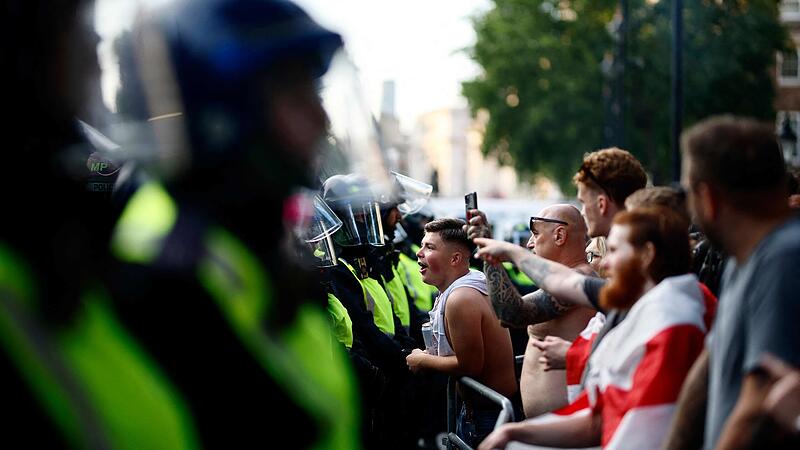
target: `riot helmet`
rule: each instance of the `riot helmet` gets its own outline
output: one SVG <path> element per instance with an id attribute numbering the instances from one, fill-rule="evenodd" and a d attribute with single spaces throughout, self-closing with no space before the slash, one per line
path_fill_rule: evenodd
<path id="1" fill-rule="evenodd" d="M 343 247 L 366 246 L 364 245 L 380 246 L 384 245 L 384 233 L 380 217 L 379 205 L 367 180 L 364 176 L 356 174 L 335 175 L 327 179 L 323 185 L 323 199 L 342 221 L 343 225 L 333 236 L 334 242 Z"/>
<path id="2" fill-rule="evenodd" d="M 328 122 L 317 92 L 318 79 L 327 69 L 334 54 L 342 45 L 341 37 L 317 24 L 296 4 L 282 0 L 173 0 L 139 12 L 139 19 L 131 31 L 121 35 L 115 46 L 119 54 L 121 88 L 116 97 L 119 112 L 140 126 L 136 136 L 145 128 L 154 142 L 144 142 L 139 148 L 150 146 L 158 149 L 159 167 L 166 175 L 182 174 L 215 177 L 236 175 L 242 182 L 256 189 L 278 189 L 286 191 L 299 184 L 313 185 L 312 172 L 320 141 L 324 139 Z"/>
<path id="3" fill-rule="evenodd" d="M 311 202 L 312 214 L 303 226 L 295 229 L 296 235 L 310 247 L 313 262 L 315 267 L 331 267 L 337 265 L 336 250 L 334 249 L 332 237 L 342 226 L 342 222 L 323 200 L 317 195 L 313 195 Z"/>
<path id="4" fill-rule="evenodd" d="M 88 143 L 89 154 L 86 158 L 86 168 L 89 173 L 86 183 L 86 191 L 99 193 L 110 196 L 119 175 L 120 168 L 124 161 L 124 156 L 121 148 L 98 130 L 85 122 L 78 120 L 78 127 Z"/>
<path id="5" fill-rule="evenodd" d="M 382 223 L 387 236 L 391 241 L 396 239 L 396 228 L 403 216 L 417 212 L 427 203 L 432 191 L 432 186 L 404 175 L 391 171 L 389 177 L 382 182 L 377 184 L 375 188 L 377 192 L 380 206 Z"/>
<path id="6" fill-rule="evenodd" d="M 394 184 L 399 187 L 399 202 L 397 206 L 401 213 L 405 215 L 413 214 L 419 212 L 428 202 L 433 190 L 432 185 L 420 181 L 402 174 L 392 171 L 391 173 L 394 177 Z"/>
<path id="7" fill-rule="evenodd" d="M 426 224 L 434 219 L 435 217 L 432 210 L 428 206 L 424 206 L 417 212 L 404 216 L 402 223 L 403 228 L 412 244 L 420 245 L 425 233 L 424 228 Z"/>

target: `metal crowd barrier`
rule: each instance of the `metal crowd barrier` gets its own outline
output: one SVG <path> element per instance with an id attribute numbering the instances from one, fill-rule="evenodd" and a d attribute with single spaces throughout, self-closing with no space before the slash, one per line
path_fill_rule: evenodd
<path id="1" fill-rule="evenodd" d="M 455 426 L 458 406 L 457 401 L 456 382 L 460 382 L 463 387 L 470 389 L 499 405 L 501 409 L 494 429 L 506 423 L 515 421 L 513 405 L 509 399 L 490 388 L 475 380 L 469 377 L 450 377 L 448 380 L 447 397 L 447 432 L 446 445 L 448 450 L 456 448 L 464 450 L 474 450 L 455 434 Z"/>

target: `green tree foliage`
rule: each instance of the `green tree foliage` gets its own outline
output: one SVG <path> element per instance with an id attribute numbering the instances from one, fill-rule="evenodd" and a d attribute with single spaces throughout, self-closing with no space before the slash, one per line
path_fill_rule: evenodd
<path id="1" fill-rule="evenodd" d="M 603 98 L 609 96 L 611 67 L 616 49 L 612 24 L 618 4 L 617 0 L 494 0 L 494 8 L 473 20 L 478 42 L 469 51 L 471 56 L 484 70 L 480 76 L 463 84 L 463 91 L 474 114 L 482 108 L 491 113 L 483 145 L 484 152 L 498 155 L 502 161 L 511 161 L 523 177 L 539 173 L 553 177 L 565 191 L 573 191 L 570 181 L 584 153 L 603 147 L 603 124 L 608 115 Z M 730 113 L 772 120 L 774 91 L 771 72 L 777 52 L 786 48 L 788 36 L 778 19 L 777 0 L 694 0 L 685 2 L 684 35 L 684 127 L 712 114 Z M 670 79 L 671 25 L 669 0 L 629 0 L 628 51 L 625 78 L 625 144 L 641 160 L 657 183 L 670 178 Z"/>

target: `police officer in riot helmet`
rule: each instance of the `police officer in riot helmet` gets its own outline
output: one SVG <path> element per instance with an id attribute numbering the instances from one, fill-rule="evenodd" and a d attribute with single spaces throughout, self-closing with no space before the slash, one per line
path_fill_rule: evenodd
<path id="1" fill-rule="evenodd" d="M 421 325 L 429 320 L 428 314 L 417 307 L 415 303 L 416 293 L 410 277 L 400 265 L 400 251 L 397 244 L 401 244 L 404 239 L 405 231 L 400 224 L 404 214 L 413 214 L 424 207 L 432 191 L 432 186 L 401 174 L 392 171 L 389 182 L 380 187 L 379 204 L 386 245 L 370 249 L 376 269 L 381 275 L 384 286 L 393 298 L 395 309 L 403 327 L 413 339 L 416 347 L 421 348 L 424 344 L 421 333 Z"/>
<path id="2" fill-rule="evenodd" d="M 420 273 L 416 254 L 420 249 L 421 241 L 425 234 L 424 226 L 434 218 L 432 211 L 426 206 L 417 211 L 404 215 L 400 225 L 402 230 L 395 242 L 395 247 L 399 252 L 398 258 L 399 262 L 398 269 L 402 276 L 406 287 L 417 309 L 426 312 L 432 309 L 434 300 L 438 293 L 437 288 L 424 282 Z"/>
<path id="3" fill-rule="evenodd" d="M 85 290 L 98 286 L 106 259 L 105 244 L 108 223 L 102 200 L 98 202 L 86 190 L 87 143 L 75 120 L 84 111 L 85 96 L 91 88 L 91 78 L 98 66 L 90 25 L 92 3 L 82 0 L 51 2 L 36 0 L 11 0 L 0 5 L 4 21 L 2 42 L 4 105 L 8 112 L 1 124 L 4 143 L 0 179 L 4 216 L 0 224 L 0 265 L 4 274 L 0 279 L 2 302 L 3 332 L 0 338 L 0 384 L 3 388 L 4 429 L 3 444 L 8 447 L 58 448 L 67 444 L 66 433 L 50 407 L 55 403 L 40 395 L 47 388 L 53 393 L 65 379 L 53 368 L 64 359 L 51 332 L 58 329 L 63 335 L 75 331 L 73 325 L 82 313 Z M 83 385 L 73 380 L 71 396 L 59 398 L 63 412 L 76 404 L 70 401 L 84 394 Z M 87 408 L 82 416 L 70 418 L 76 429 L 97 411 Z M 71 442 L 91 445 L 82 431 L 74 429 Z"/>
<path id="4" fill-rule="evenodd" d="M 392 343 L 382 338 L 364 339 L 365 343 L 370 346 L 378 344 L 378 347 L 370 351 L 376 365 L 390 372 L 400 369 L 405 372 L 405 367 L 396 365 L 406 343 L 398 335 L 401 329 L 391 307 L 391 303 L 380 282 L 381 276 L 375 265 L 373 249 L 385 246 L 385 238 L 380 213 L 379 205 L 367 180 L 362 176 L 354 174 L 347 175 L 335 175 L 327 179 L 323 185 L 323 198 L 344 224 L 332 237 L 342 264 L 336 266 L 329 272 L 338 297 L 347 305 L 368 310 L 373 317 L 371 320 L 384 336 L 389 337 Z M 374 334 L 374 327 L 370 327 L 370 334 Z M 365 290 L 368 295 L 365 305 Z"/>
<path id="5" fill-rule="evenodd" d="M 5 104 L 13 114 L 2 124 L 7 147 L 0 181 L 8 214 L 2 222 L 0 236 L 1 298 L 0 369 L 5 425 L 2 441 L 5 447 L 48 448 L 189 448 L 195 445 L 194 425 L 185 418 L 182 399 L 137 340 L 110 307 L 105 277 L 108 258 L 108 236 L 113 225 L 108 194 L 116 171 L 98 153 L 107 146 L 94 140 L 93 129 L 77 121 L 77 117 L 85 118 L 97 73 L 97 35 L 93 33 L 93 2 L 78 0 L 13 0 L 0 6 L 4 23 L 3 56 L 4 87 L 9 91 Z"/>
<path id="6" fill-rule="evenodd" d="M 123 72 L 119 111 L 147 132 L 145 144 L 157 148 L 154 176 L 133 194 L 119 221 L 111 248 L 119 260 L 114 286 L 115 304 L 185 395 L 205 446 L 242 446 L 258 442 L 295 448 L 357 446 L 358 407 L 351 395 L 351 377 L 344 352 L 333 352 L 332 359 L 317 357 L 327 347 L 325 300 L 313 273 L 298 266 L 286 243 L 302 202 L 295 189 L 312 184 L 318 142 L 325 137 L 327 121 L 315 84 L 342 43 L 340 36 L 319 26 L 294 3 L 278 0 L 178 0 L 141 15 L 142 20 L 116 44 Z M 338 388 L 319 382 L 318 378 L 335 377 L 344 381 Z M 300 424 L 303 432 L 287 435 Z M 137 141 L 132 147 L 148 147 Z"/>
<path id="7" fill-rule="evenodd" d="M 409 245 L 415 245 L 419 246 L 425 233 L 423 228 L 426 224 L 434 219 L 434 214 L 429 208 L 425 207 L 414 213 L 406 215 L 402 218 L 401 224 L 408 237 L 403 242 Z M 409 249 L 409 256 L 416 257 L 416 251 Z"/>
<path id="8" fill-rule="evenodd" d="M 372 426 L 368 440 L 369 445 L 378 448 L 409 448 L 415 440 L 415 431 L 409 427 L 414 389 L 410 385 L 411 378 L 404 361 L 414 344 L 407 336 L 394 312 L 392 303 L 384 288 L 377 264 L 374 251 L 385 246 L 385 234 L 378 201 L 367 178 L 356 174 L 330 176 L 323 184 L 323 198 L 344 224 L 332 237 L 341 263 L 324 271 L 334 293 L 348 311 L 353 323 L 354 351 L 358 348 L 366 358 L 380 370 L 380 376 L 372 380 L 386 381 L 384 386 L 374 382 L 362 385 L 362 393 L 371 406 L 370 411 Z"/>

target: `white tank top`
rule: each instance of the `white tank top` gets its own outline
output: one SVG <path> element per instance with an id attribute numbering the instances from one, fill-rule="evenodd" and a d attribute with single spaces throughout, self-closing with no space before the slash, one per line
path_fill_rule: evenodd
<path id="1" fill-rule="evenodd" d="M 432 347 L 429 351 L 429 353 L 440 356 L 449 356 L 455 354 L 447 338 L 445 330 L 445 320 L 444 316 L 447 298 L 455 289 L 462 288 L 472 288 L 484 295 L 488 295 L 486 280 L 484 273 L 479 271 L 471 270 L 467 274 L 457 279 L 441 293 L 436 298 L 433 308 L 429 313 L 430 317 L 432 332 Z"/>

